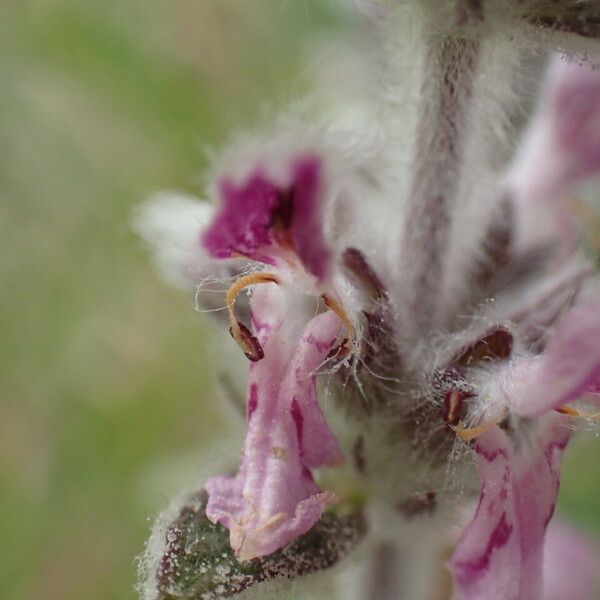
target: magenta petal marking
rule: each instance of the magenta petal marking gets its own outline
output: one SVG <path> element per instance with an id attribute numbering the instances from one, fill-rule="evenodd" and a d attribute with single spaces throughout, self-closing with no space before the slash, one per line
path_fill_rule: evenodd
<path id="1" fill-rule="evenodd" d="M 335 343 L 342 324 L 334 313 L 328 312 L 313 318 L 301 333 L 301 325 L 285 312 L 283 290 L 274 286 L 263 286 L 253 294 L 251 301 L 254 322 L 263 324 L 261 339 L 265 352 L 264 360 L 250 365 L 248 401 L 248 427 L 242 464 L 236 477 L 214 477 L 205 484 L 209 497 L 206 513 L 211 522 L 219 522 L 229 529 L 231 545 L 241 561 L 272 553 L 309 529 L 319 518 L 325 506 L 334 500 L 333 494 L 321 491 L 312 478 L 310 469 L 341 461 L 342 455 L 336 440 L 324 420 L 316 395 L 316 372 Z"/>
<path id="2" fill-rule="evenodd" d="M 249 386 L 249 394 L 247 404 L 247 419 L 249 420 L 256 409 L 258 405 L 258 390 L 257 385 L 254 383 Z"/>
<path id="3" fill-rule="evenodd" d="M 291 415 L 293 419 L 295 425 L 300 457 L 302 458 L 304 454 L 303 441 L 303 436 L 304 422 L 303 416 L 298 403 L 295 397 L 292 402 L 291 409 Z"/>
<path id="4" fill-rule="evenodd" d="M 490 559 L 494 551 L 502 549 L 508 542 L 514 528 L 506 521 L 506 513 L 503 512 L 498 523 L 490 535 L 487 541 L 487 545 L 483 553 L 472 561 L 460 563 L 459 567 L 462 573 L 461 576 L 465 578 L 475 579 L 487 571 L 489 567 Z"/>
<path id="5" fill-rule="evenodd" d="M 561 407 L 575 400 L 586 391 L 593 390 L 600 380 L 600 304 L 586 304 L 572 308 L 559 323 L 541 357 L 534 360 L 525 360 L 514 367 L 513 377 L 506 382 L 506 392 L 511 410 L 525 416 L 536 416 L 553 409 Z"/>
<path id="6" fill-rule="evenodd" d="M 476 443 L 477 460 L 482 484 L 480 499 L 475 516 L 459 542 L 450 563 L 454 582 L 455 600 L 533 600 L 541 598 L 543 545 L 546 527 L 553 513 L 559 482 L 559 461 L 569 437 L 569 430 L 564 426 L 565 418 L 559 415 L 545 416 L 529 440 L 520 438 L 518 446 L 513 444 L 506 434 L 498 427 L 481 436 Z"/>
<path id="7" fill-rule="evenodd" d="M 307 269 L 320 281 L 327 279 L 329 262 L 329 251 L 324 238 L 320 203 L 323 190 L 322 166 L 318 158 L 314 156 L 309 156 L 298 161 L 294 167 L 294 178 L 295 184 L 293 201 L 294 205 L 293 218 L 291 222 L 291 231 L 297 254 Z"/>
<path id="8" fill-rule="evenodd" d="M 227 178 L 221 180 L 219 186 L 221 206 L 212 223 L 202 236 L 202 244 L 213 258 L 229 258 L 238 253 L 267 264 L 275 264 L 283 249 L 288 251 L 285 231 L 290 234 L 293 248 L 307 270 L 321 282 L 328 276 L 330 254 L 324 238 L 322 218 L 323 206 L 323 167 L 318 156 L 308 155 L 295 160 L 290 167 L 290 181 L 286 187 L 271 181 L 259 167 L 243 184 L 239 185 Z"/>
<path id="9" fill-rule="evenodd" d="M 228 179 L 223 179 L 218 186 L 222 204 L 211 225 L 203 234 L 202 241 L 205 247 L 214 258 L 229 258 L 235 252 L 246 255 L 252 256 L 261 248 L 269 246 L 273 243 L 269 230 L 278 201 L 278 192 L 276 187 L 260 173 L 254 173 L 243 186 L 238 187 Z"/>

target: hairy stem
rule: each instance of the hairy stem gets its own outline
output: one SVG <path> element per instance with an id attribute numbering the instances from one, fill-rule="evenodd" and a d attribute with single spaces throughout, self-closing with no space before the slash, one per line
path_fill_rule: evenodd
<path id="1" fill-rule="evenodd" d="M 396 549 L 391 543 L 382 543 L 375 551 L 371 561 L 371 566 L 368 583 L 369 593 L 365 600 L 375 598 L 382 600 L 396 600 L 399 595 L 398 583 L 395 571 L 395 563 L 397 559 L 396 553 Z"/>
<path id="2" fill-rule="evenodd" d="M 412 172 L 412 181 L 408 198 L 402 253 L 404 265 L 402 282 L 406 292 L 409 313 L 416 334 L 428 331 L 438 326 L 443 292 L 444 261 L 448 250 L 452 211 L 456 201 L 463 164 L 463 153 L 468 127 L 468 112 L 472 97 L 474 76 L 477 64 L 480 44 L 477 37 L 468 38 L 455 35 L 432 35 L 428 42 L 421 93 L 421 110 L 417 127 Z"/>

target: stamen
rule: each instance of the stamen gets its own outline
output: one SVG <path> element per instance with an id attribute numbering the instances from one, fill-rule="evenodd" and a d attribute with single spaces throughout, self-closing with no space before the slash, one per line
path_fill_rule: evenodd
<path id="1" fill-rule="evenodd" d="M 560 408 L 555 409 L 555 411 L 568 416 L 573 417 L 579 417 L 582 415 L 577 410 L 569 406 L 565 406 Z"/>
<path id="2" fill-rule="evenodd" d="M 340 352 L 337 354 L 343 357 L 347 356 L 352 350 L 354 346 L 355 332 L 352 322 L 348 314 L 343 307 L 340 302 L 331 296 L 323 293 L 322 297 L 326 306 L 338 316 L 345 326 L 347 331 L 347 335 L 340 347 Z"/>
<path id="3" fill-rule="evenodd" d="M 464 395 L 460 390 L 448 390 L 444 397 L 444 404 L 442 417 L 444 421 L 455 426 L 459 425 Z"/>
<path id="4" fill-rule="evenodd" d="M 479 426 L 470 428 L 465 428 L 460 421 L 457 425 L 448 424 L 451 428 L 458 436 L 461 440 L 467 442 L 473 440 L 494 428 L 497 425 L 506 418 L 506 413 L 502 413 L 499 417 L 490 421 L 486 422 Z"/>
<path id="5" fill-rule="evenodd" d="M 264 272 L 250 274 L 242 277 L 235 281 L 228 291 L 226 297 L 226 303 L 230 325 L 230 332 L 232 336 L 249 359 L 255 361 L 260 360 L 264 355 L 262 348 L 257 339 L 253 336 L 248 328 L 237 320 L 234 313 L 234 305 L 237 295 L 245 288 L 251 285 L 263 283 L 274 283 L 279 284 L 279 278 L 272 273 Z"/>
<path id="6" fill-rule="evenodd" d="M 241 336 L 242 342 L 239 344 L 242 348 L 246 357 L 250 360 L 254 362 L 261 360 L 264 356 L 264 351 L 259 341 L 243 323 L 237 320 L 237 325 Z M 234 332 L 232 327 L 230 327 L 230 333 L 234 338 Z"/>
<path id="7" fill-rule="evenodd" d="M 578 418 L 582 418 L 600 421 L 600 412 L 596 413 L 589 413 L 580 411 L 570 406 L 567 405 L 560 408 L 555 409 L 555 411 L 570 417 Z"/>

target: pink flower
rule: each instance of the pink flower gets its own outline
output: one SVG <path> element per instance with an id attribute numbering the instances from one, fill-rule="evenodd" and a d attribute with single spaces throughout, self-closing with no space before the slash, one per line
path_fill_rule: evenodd
<path id="1" fill-rule="evenodd" d="M 328 504 L 337 501 L 334 493 L 321 491 L 312 478 L 312 470 L 326 465 L 335 466 L 344 460 L 336 440 L 325 421 L 317 400 L 316 377 L 332 355 L 340 354 L 354 332 L 331 281 L 333 253 L 325 241 L 324 214 L 328 200 L 324 161 L 315 153 L 292 157 L 283 167 L 284 178 L 269 177 L 265 168 L 258 166 L 238 183 L 224 176 L 218 187 L 221 203 L 210 224 L 202 233 L 202 243 L 209 255 L 218 260 L 242 256 L 269 269 L 246 277 L 249 284 L 266 283 L 253 291 L 250 303 L 251 329 L 233 317 L 233 303 L 231 299 L 232 334 L 253 362 L 249 366 L 247 409 L 248 426 L 241 468 L 235 477 L 218 476 L 205 483 L 209 498 L 206 514 L 211 521 L 221 523 L 230 530 L 231 545 L 241 561 L 272 553 L 312 527 Z M 327 311 L 314 315 L 319 305 Z M 344 323 L 349 330 L 342 339 Z"/>
<path id="2" fill-rule="evenodd" d="M 536 357 L 513 361 L 506 369 L 500 372 L 490 391 L 494 394 L 500 404 L 505 403 L 512 413 L 525 417 L 537 417 L 552 409 L 559 409 L 595 391 L 600 381 L 600 304 L 587 303 L 575 306 L 560 319 L 542 354 Z"/>
<path id="3" fill-rule="evenodd" d="M 569 419 L 555 410 L 563 411 L 568 415 L 586 414 L 565 406 L 588 393 L 592 393 L 600 381 L 600 354 L 598 340 L 600 329 L 600 307 L 596 304 L 582 304 L 568 311 L 557 325 L 542 354 L 536 357 L 515 359 L 499 370 L 486 389 L 492 400 L 486 410 L 495 415 L 508 413 L 506 433 L 496 426 L 478 436 L 474 445 L 482 485 L 478 509 L 458 544 L 450 565 L 454 580 L 456 598 L 490 600 L 505 598 L 524 600 L 541 597 L 544 542 L 546 528 L 553 514 L 559 486 L 560 459 L 570 437 Z"/>
<path id="4" fill-rule="evenodd" d="M 508 598 L 523 600 L 541 597 L 543 561 L 543 544 L 546 527 L 553 514 L 559 485 L 560 459 L 571 433 L 565 425 L 565 417 L 553 415 L 531 426 L 532 431 L 519 442 L 509 437 L 497 427 L 481 436 L 474 444 L 482 486 L 478 508 L 472 522 L 467 528 L 458 544 L 450 563 L 454 580 L 455 598 L 463 600 L 499 600 Z"/>

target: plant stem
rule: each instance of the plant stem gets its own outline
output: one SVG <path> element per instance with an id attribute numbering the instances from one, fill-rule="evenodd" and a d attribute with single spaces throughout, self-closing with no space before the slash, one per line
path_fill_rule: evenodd
<path id="1" fill-rule="evenodd" d="M 478 37 L 432 34 L 427 42 L 424 73 L 420 95 L 421 108 L 416 131 L 415 149 L 403 240 L 402 258 L 404 262 L 403 277 L 414 334 L 423 333 L 439 325 L 444 284 L 444 261 L 448 250 L 452 211 L 456 202 L 463 165 L 463 151 L 468 130 L 468 112 L 471 101 L 480 45 Z"/>

